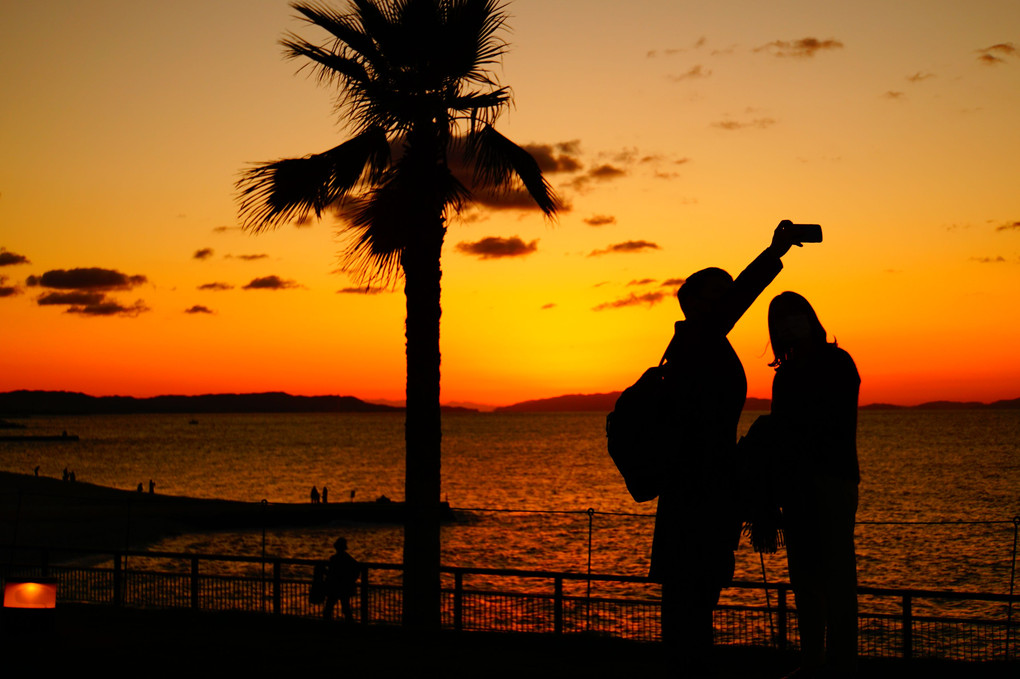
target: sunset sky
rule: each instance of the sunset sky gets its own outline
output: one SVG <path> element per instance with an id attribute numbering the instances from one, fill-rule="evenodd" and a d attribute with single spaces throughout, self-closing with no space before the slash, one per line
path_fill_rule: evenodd
<path id="1" fill-rule="evenodd" d="M 473 208 L 451 223 L 443 256 L 442 401 L 504 405 L 526 399 L 621 390 L 658 360 L 681 313 L 674 297 L 677 281 L 708 265 L 736 273 L 764 248 L 781 219 L 822 224 L 825 242 L 790 251 L 785 269 L 729 336 L 748 373 L 749 396 L 769 397 L 772 374 L 765 316 L 769 298 L 786 289 L 810 299 L 828 333 L 853 355 L 862 376 L 861 402 L 916 403 L 939 399 L 990 401 L 1020 397 L 1020 7 L 1014 0 L 692 2 L 673 0 L 512 0 L 510 49 L 497 76 L 514 90 L 514 105 L 496 128 L 535 153 L 567 207 L 554 222 L 534 210 Z M 339 269 L 339 222 L 332 216 L 254 236 L 239 230 L 234 181 L 249 163 L 321 152 L 347 138 L 333 108 L 334 94 L 283 57 L 279 41 L 287 31 L 318 38 L 281 0 L 44 0 L 3 3 L 0 23 L 0 390 L 41 389 L 138 396 L 265 391 L 402 399 L 405 371 L 402 286 L 368 294 Z"/>

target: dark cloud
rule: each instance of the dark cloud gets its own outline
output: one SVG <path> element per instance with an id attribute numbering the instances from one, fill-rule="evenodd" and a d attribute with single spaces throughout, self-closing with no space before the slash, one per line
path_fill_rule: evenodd
<path id="1" fill-rule="evenodd" d="M 886 92 L 882 95 L 882 97 L 894 100 L 901 100 L 904 96 L 904 92 L 900 91 L 894 91 L 891 90 Z"/>
<path id="2" fill-rule="evenodd" d="M 993 257 L 971 257 L 969 260 L 984 264 L 995 263 L 1003 263 L 1007 260 L 1002 256 L 997 256 Z"/>
<path id="3" fill-rule="evenodd" d="M 220 226 L 212 228 L 213 233 L 224 233 L 230 231 L 235 231 L 233 230 L 239 231 L 244 230 L 239 226 Z"/>
<path id="4" fill-rule="evenodd" d="M 232 255 L 230 254 L 226 255 L 226 258 L 234 258 L 239 259 L 245 261 L 255 261 L 269 258 L 269 255 L 264 253 L 260 253 L 258 254 L 254 254 Z"/>
<path id="5" fill-rule="evenodd" d="M 30 262 L 26 256 L 7 251 L 5 248 L 0 248 L 0 266 L 8 266 L 20 264 L 26 264 Z"/>
<path id="6" fill-rule="evenodd" d="M 39 286 L 58 289 L 97 290 L 127 290 L 147 282 L 147 278 L 142 275 L 129 276 L 118 271 L 92 267 L 90 268 L 77 268 L 69 270 L 52 270 L 45 273 L 41 276 L 28 276 L 27 283 L 31 286 Z"/>
<path id="7" fill-rule="evenodd" d="M 906 78 L 909 82 L 916 83 L 935 77 L 934 74 L 929 73 L 925 72 L 918 72 L 911 75 Z"/>
<path id="8" fill-rule="evenodd" d="M 656 282 L 655 279 L 649 278 L 644 278 L 646 279 L 634 280 L 627 283 L 627 286 L 639 286 L 648 285 Z"/>
<path id="9" fill-rule="evenodd" d="M 234 288 L 232 284 L 220 282 L 214 282 L 200 285 L 197 289 L 200 290 L 221 291 L 230 290 Z"/>
<path id="10" fill-rule="evenodd" d="M 579 159 L 580 151 L 580 140 L 573 140 L 556 144 L 529 144 L 523 146 L 535 159 L 543 173 L 575 172 L 581 169 L 582 165 Z"/>
<path id="11" fill-rule="evenodd" d="M 704 78 L 713 75 L 711 70 L 704 69 L 702 65 L 699 64 L 694 66 L 686 72 L 680 74 L 666 76 L 671 80 L 675 82 L 679 82 L 687 80 Z"/>
<path id="12" fill-rule="evenodd" d="M 1011 57 L 1020 56 L 1020 51 L 1016 46 L 1011 43 L 999 43 L 983 49 L 977 50 L 979 56 L 976 58 L 981 62 L 989 65 L 993 65 L 1006 62 L 1005 57 Z"/>
<path id="13" fill-rule="evenodd" d="M 614 179 L 625 175 L 627 173 L 624 170 L 609 164 L 603 164 L 589 171 L 588 176 L 599 181 Z"/>
<path id="14" fill-rule="evenodd" d="M 505 191 L 493 191 L 486 189 L 475 189 L 472 193 L 472 202 L 476 205 L 485 207 L 494 210 L 517 210 L 538 211 L 539 207 L 529 193 L 522 188 Z M 569 211 L 572 207 L 564 201 L 557 212 L 561 213 Z"/>
<path id="15" fill-rule="evenodd" d="M 70 306 L 65 313 L 69 313 L 90 316 L 123 316 L 134 317 L 149 310 L 142 300 L 138 300 L 131 306 L 124 306 L 113 300 L 108 299 L 103 302 L 81 306 Z"/>
<path id="16" fill-rule="evenodd" d="M 456 245 L 457 251 L 484 259 L 527 256 L 537 251 L 538 239 L 534 240 L 529 243 L 525 242 L 517 236 L 508 238 L 494 237 L 487 237 L 475 242 L 461 242 Z"/>
<path id="17" fill-rule="evenodd" d="M 609 254 L 639 252 L 654 249 L 660 249 L 656 243 L 642 240 L 627 241 L 611 245 L 605 249 L 601 250 L 595 250 L 589 253 L 589 257 Z"/>
<path id="18" fill-rule="evenodd" d="M 813 37 L 808 37 L 792 41 L 777 40 L 754 49 L 754 52 L 766 51 L 778 57 L 785 57 L 806 58 L 813 57 L 818 51 L 839 49 L 844 46 L 842 42 L 834 39 L 819 40 Z"/>
<path id="19" fill-rule="evenodd" d="M 771 118 L 761 118 L 750 121 L 742 122 L 731 120 L 720 121 L 712 124 L 713 127 L 717 127 L 724 130 L 732 131 L 750 128 L 765 129 L 775 124 L 775 120 Z"/>
<path id="20" fill-rule="evenodd" d="M 299 284 L 292 280 L 285 280 L 275 275 L 255 278 L 242 288 L 246 290 L 261 289 L 277 290 L 294 288 L 299 287 Z"/>
<path id="21" fill-rule="evenodd" d="M 103 303 L 107 299 L 104 292 L 83 291 L 59 292 L 52 292 L 41 295 L 36 301 L 39 306 L 60 305 L 91 306 Z"/>
<path id="22" fill-rule="evenodd" d="M 592 217 L 586 218 L 583 220 L 585 224 L 595 227 L 613 224 L 615 224 L 616 220 L 615 216 L 607 215 L 593 215 Z"/>
<path id="23" fill-rule="evenodd" d="M 0 298 L 13 296 L 21 293 L 19 286 L 6 286 L 7 278 L 8 277 L 0 276 Z"/>
<path id="24" fill-rule="evenodd" d="M 670 296 L 662 291 L 655 291 L 638 295 L 633 293 L 627 297 L 598 305 L 593 307 L 593 311 L 599 311 L 643 305 L 654 306 Z"/>
<path id="25" fill-rule="evenodd" d="M 996 227 L 996 231 L 1020 230 L 1020 221 L 1015 221 L 1012 223 L 1007 223 Z"/>
<path id="26" fill-rule="evenodd" d="M 548 310 L 556 307 L 557 305 L 554 303 L 548 303 L 541 306 L 541 310 Z"/>
<path id="27" fill-rule="evenodd" d="M 212 248 L 203 248 L 196 251 L 193 255 L 193 259 L 203 260 L 207 259 L 212 256 L 214 252 Z"/>
<path id="28" fill-rule="evenodd" d="M 662 282 L 662 287 L 677 287 L 682 286 L 685 282 L 685 278 L 671 278 L 666 280 Z"/>
<path id="29" fill-rule="evenodd" d="M 193 305 L 193 306 L 185 310 L 184 313 L 191 314 L 213 314 L 214 312 L 206 306 L 202 305 Z"/>

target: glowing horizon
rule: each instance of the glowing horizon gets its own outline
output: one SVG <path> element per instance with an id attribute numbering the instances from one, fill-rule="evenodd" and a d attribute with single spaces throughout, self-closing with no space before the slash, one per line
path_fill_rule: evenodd
<path id="1" fill-rule="evenodd" d="M 659 359 L 680 314 L 674 295 L 676 281 L 705 266 L 721 266 L 735 275 L 765 246 L 780 219 L 823 224 L 825 241 L 790 252 L 783 271 L 730 335 L 748 375 L 749 397 L 771 397 L 765 310 L 772 296 L 790 288 L 809 298 L 830 335 L 853 355 L 862 377 L 861 402 L 910 405 L 937 400 L 990 402 L 1020 397 L 1020 316 L 1020 199 L 1016 190 L 1020 72 L 1020 4 L 993 2 L 888 5 L 874 1 L 824 8 L 803 0 L 767 8 L 754 2 L 688 7 L 664 0 L 635 4 L 511 1 L 510 51 L 497 75 L 514 90 L 515 106 L 496 127 L 533 151 L 569 207 L 550 225 L 535 210 L 475 208 L 451 221 L 443 258 L 442 401 L 500 405 L 567 394 L 619 392 Z M 265 392 L 353 395 L 364 400 L 402 400 L 405 382 L 402 287 L 365 295 L 339 268 L 335 217 L 252 236 L 238 230 L 234 182 L 246 163 L 325 151 L 346 137 L 332 114 L 332 94 L 283 60 L 278 42 L 286 31 L 308 32 L 284 2 L 184 1 L 167 7 L 103 0 L 85 6 L 65 0 L 43 7 L 24 2 L 9 9 L 0 55 L 6 104 L 0 168 L 0 389 L 67 390 L 98 396 Z"/>

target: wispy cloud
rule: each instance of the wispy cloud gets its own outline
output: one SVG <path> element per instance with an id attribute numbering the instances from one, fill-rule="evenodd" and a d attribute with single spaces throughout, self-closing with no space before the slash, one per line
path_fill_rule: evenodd
<path id="1" fill-rule="evenodd" d="M 349 286 L 344 288 L 337 290 L 337 294 L 359 294 L 372 295 L 394 291 L 392 288 L 384 287 L 358 286 Z"/>
<path id="2" fill-rule="evenodd" d="M 712 126 L 729 131 L 734 131 L 746 129 L 766 129 L 776 124 L 775 120 L 768 117 L 745 121 L 738 121 L 729 119 L 712 123 Z"/>
<path id="3" fill-rule="evenodd" d="M 142 300 L 138 300 L 133 304 L 129 306 L 125 306 L 114 300 L 107 299 L 99 303 L 80 306 L 72 306 L 67 309 L 65 313 L 77 314 L 87 316 L 120 316 L 135 317 L 142 313 L 150 310 Z"/>
<path id="4" fill-rule="evenodd" d="M 523 146 L 535 159 L 543 173 L 574 172 L 582 169 L 580 143 L 580 139 L 552 144 L 527 144 Z"/>
<path id="5" fill-rule="evenodd" d="M 1015 222 L 1002 224 L 996 227 L 996 231 L 1020 230 L 1020 221 L 1013 221 Z"/>
<path id="6" fill-rule="evenodd" d="M 0 266 L 9 266 L 21 264 L 26 264 L 30 263 L 29 259 L 26 256 L 11 252 L 4 248 L 0 248 Z"/>
<path id="7" fill-rule="evenodd" d="M 935 77 L 935 75 L 931 73 L 927 72 L 917 72 L 905 78 L 912 83 L 918 83 Z"/>
<path id="8" fill-rule="evenodd" d="M 656 280 L 651 278 L 646 278 L 644 279 L 638 279 L 630 281 L 626 284 L 628 287 L 633 286 L 642 286 L 651 284 L 656 282 Z"/>
<path id="9" fill-rule="evenodd" d="M 301 286 L 295 281 L 282 279 L 276 275 L 268 275 L 270 276 L 258 277 L 251 280 L 248 284 L 244 285 L 242 289 L 249 290 L 279 290 L 297 288 Z"/>
<path id="10" fill-rule="evenodd" d="M 670 295 L 662 291 L 655 291 L 642 294 L 638 294 L 632 293 L 627 297 L 604 303 L 593 307 L 592 311 L 602 311 L 610 309 L 616 309 L 634 306 L 646 305 L 650 307 L 661 302 Z"/>
<path id="11" fill-rule="evenodd" d="M 756 48 L 752 51 L 757 52 L 765 51 L 777 57 L 810 58 L 818 52 L 844 48 L 843 42 L 831 38 L 822 40 L 812 37 L 807 37 L 792 41 L 776 40 Z"/>
<path id="12" fill-rule="evenodd" d="M 230 290 L 234 288 L 234 285 L 222 282 L 213 282 L 200 285 L 197 290 L 220 291 Z"/>
<path id="13" fill-rule="evenodd" d="M 901 100 L 905 97 L 905 93 L 901 91 L 894 91 L 890 90 L 885 92 L 882 96 L 885 98 L 893 100 Z"/>
<path id="14" fill-rule="evenodd" d="M 202 305 L 193 305 L 193 306 L 185 310 L 184 313 L 189 314 L 213 314 L 214 312 L 206 306 Z"/>
<path id="15" fill-rule="evenodd" d="M 671 278 L 662 282 L 662 287 L 677 287 L 682 286 L 685 282 L 685 278 Z"/>
<path id="16" fill-rule="evenodd" d="M 598 250 L 594 250 L 588 254 L 589 257 L 610 254 L 629 253 L 660 249 L 659 245 L 653 242 L 642 240 L 632 240 L 610 245 L 606 249 Z"/>
<path id="17" fill-rule="evenodd" d="M 234 258 L 239 259 L 243 261 L 256 261 L 265 259 L 269 258 L 269 255 L 264 253 L 258 253 L 256 254 L 245 254 L 237 255 L 227 254 L 224 258 Z"/>
<path id="18" fill-rule="evenodd" d="M 201 260 L 205 260 L 213 256 L 214 252 L 212 248 L 207 247 L 195 251 L 193 255 L 193 259 Z"/>
<path id="19" fill-rule="evenodd" d="M 539 243 L 537 239 L 527 243 L 517 236 L 508 238 L 496 237 L 487 237 L 475 242 L 460 242 L 455 246 L 458 252 L 478 257 L 482 259 L 490 259 L 527 256 L 537 251 Z"/>
<path id="20" fill-rule="evenodd" d="M 986 256 L 984 257 L 971 257 L 970 260 L 979 263 L 986 264 L 990 264 L 1005 263 L 1007 260 L 1002 256 Z"/>
<path id="21" fill-rule="evenodd" d="M 1005 63 L 1007 57 L 1015 57 L 1020 56 L 1020 51 L 1012 42 L 1007 43 L 1000 43 L 984 48 L 977 50 L 978 55 L 977 59 L 983 63 L 989 65 L 995 65 Z"/>
<path id="22" fill-rule="evenodd" d="M 546 303 L 539 308 L 542 310 L 548 310 L 556 307 L 557 305 L 554 303 Z"/>
<path id="23" fill-rule="evenodd" d="M 711 76 L 713 71 L 704 68 L 701 64 L 697 64 L 684 72 L 679 74 L 668 75 L 667 78 L 675 82 L 681 82 L 686 80 L 699 79 Z"/>
<path id="24" fill-rule="evenodd" d="M 11 286 L 6 285 L 8 278 L 0 275 L 0 298 L 8 297 L 20 294 L 21 292 L 20 288 L 17 285 Z"/>
<path id="25" fill-rule="evenodd" d="M 584 219 L 584 223 L 590 226 L 596 227 L 614 224 L 617 222 L 616 217 L 611 215 L 594 215 Z"/>

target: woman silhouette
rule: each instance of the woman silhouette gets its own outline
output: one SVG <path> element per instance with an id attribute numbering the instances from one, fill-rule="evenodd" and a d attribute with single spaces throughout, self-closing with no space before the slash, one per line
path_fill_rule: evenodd
<path id="1" fill-rule="evenodd" d="M 783 511 L 789 571 L 796 601 L 802 653 L 802 667 L 791 676 L 811 676 L 824 666 L 837 676 L 851 676 L 856 668 L 857 640 L 856 566 L 854 532 L 860 476 L 856 448 L 857 412 L 860 378 L 851 356 L 833 342 L 827 342 L 826 333 L 809 302 L 799 294 L 786 291 L 772 300 L 767 314 L 775 368 L 771 410 L 781 474 L 780 501 Z"/>

